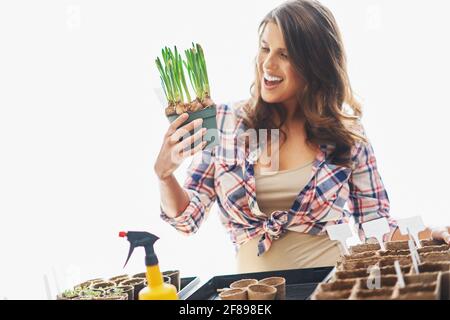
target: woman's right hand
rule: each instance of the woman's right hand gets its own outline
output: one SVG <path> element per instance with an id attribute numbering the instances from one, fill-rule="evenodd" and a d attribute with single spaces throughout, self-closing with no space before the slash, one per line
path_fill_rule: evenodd
<path id="1" fill-rule="evenodd" d="M 196 153 L 204 148 L 207 141 L 203 141 L 203 137 L 207 130 L 208 129 L 204 128 L 197 130 L 202 125 L 203 119 L 197 119 L 181 127 L 180 127 L 188 118 L 188 113 L 183 113 L 174 121 L 170 125 L 164 137 L 163 143 L 154 166 L 154 170 L 160 180 L 163 180 L 171 176 L 183 161 L 186 158 Z M 201 138 L 202 141 L 193 148 L 191 148 L 191 144 L 192 144 Z M 195 130 L 193 136 L 188 132 Z M 181 137 L 184 140 L 180 141 Z"/>

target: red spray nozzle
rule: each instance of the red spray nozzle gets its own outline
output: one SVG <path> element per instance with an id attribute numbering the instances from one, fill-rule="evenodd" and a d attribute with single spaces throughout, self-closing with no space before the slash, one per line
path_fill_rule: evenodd
<path id="1" fill-rule="evenodd" d="M 119 232 L 119 237 L 122 237 L 123 238 L 127 236 L 127 232 L 124 231 L 120 231 L 122 232 Z"/>

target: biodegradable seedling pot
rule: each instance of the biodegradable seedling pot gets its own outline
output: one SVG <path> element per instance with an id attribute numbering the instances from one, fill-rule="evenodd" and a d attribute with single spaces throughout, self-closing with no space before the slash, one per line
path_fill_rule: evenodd
<path id="1" fill-rule="evenodd" d="M 408 250 L 388 250 L 384 251 L 379 251 L 379 253 L 378 253 L 380 257 L 393 256 L 406 256 L 410 255 L 410 251 Z"/>
<path id="2" fill-rule="evenodd" d="M 96 297 L 100 297 L 105 295 L 105 291 L 101 289 L 96 289 L 86 288 L 88 289 L 81 290 L 79 296 L 80 299 L 83 300 L 88 300 L 92 299 Z"/>
<path id="3" fill-rule="evenodd" d="M 104 282 L 100 282 L 92 284 L 91 287 L 93 289 L 100 289 L 104 291 L 107 291 L 108 289 L 116 287 L 116 283 L 111 281 L 102 281 Z"/>
<path id="4" fill-rule="evenodd" d="M 350 247 L 350 253 L 353 254 L 361 253 L 369 251 L 376 251 L 381 249 L 379 244 L 377 243 L 363 243 L 365 244 L 361 244 Z"/>
<path id="5" fill-rule="evenodd" d="M 132 276 L 132 278 L 142 278 L 146 279 L 146 272 L 140 272 L 142 273 L 138 273 Z"/>
<path id="6" fill-rule="evenodd" d="M 398 285 L 396 288 L 395 298 L 401 300 L 436 300 L 440 299 L 440 294 L 441 290 L 440 286 L 441 282 L 441 272 L 437 272 L 433 273 L 413 274 L 404 276 L 405 287 L 401 289 Z"/>
<path id="7" fill-rule="evenodd" d="M 417 249 L 418 253 L 436 252 L 444 252 L 449 250 L 450 246 L 446 244 L 442 244 L 444 245 L 429 246 L 420 248 L 418 250 Z"/>
<path id="8" fill-rule="evenodd" d="M 227 289 L 219 293 L 219 296 L 221 300 L 247 300 L 248 298 L 247 290 L 242 288 L 236 288 L 234 289 Z"/>
<path id="9" fill-rule="evenodd" d="M 393 298 L 394 290 L 394 288 L 383 288 L 379 289 L 373 289 L 365 290 L 361 289 L 357 290 L 353 290 L 352 294 L 351 294 L 349 299 L 352 300 L 389 300 Z"/>
<path id="10" fill-rule="evenodd" d="M 353 260 L 345 262 L 342 263 L 340 267 L 341 270 L 348 270 L 363 269 L 367 269 L 372 266 L 376 265 L 380 260 L 379 256 L 376 258 L 369 258 L 358 260 Z"/>
<path id="11" fill-rule="evenodd" d="M 369 287 L 369 282 L 371 286 L 372 285 L 378 285 L 377 281 L 373 280 L 368 277 L 366 278 L 362 278 L 357 280 L 357 288 L 363 290 L 377 290 L 385 288 L 394 288 L 398 281 L 398 279 L 396 275 L 390 275 L 386 276 L 381 276 L 379 279 L 379 283 L 380 287 L 378 288 L 373 288 Z"/>
<path id="12" fill-rule="evenodd" d="M 363 259 L 376 257 L 377 255 L 377 251 L 366 251 L 368 252 L 355 253 L 348 255 L 344 255 L 343 260 L 344 261 L 350 261 Z"/>
<path id="13" fill-rule="evenodd" d="M 109 281 L 114 282 L 116 285 L 125 280 L 127 280 L 131 277 L 128 276 L 130 275 L 125 274 L 121 275 L 115 276 L 109 279 Z"/>
<path id="14" fill-rule="evenodd" d="M 96 283 L 105 281 L 105 280 L 101 278 L 98 278 L 94 279 L 88 280 L 79 284 L 74 286 L 74 289 L 79 290 L 80 290 L 84 289 L 89 288 L 94 284 Z"/>
<path id="15" fill-rule="evenodd" d="M 124 294 L 127 294 L 128 297 L 127 300 L 133 300 L 134 298 L 134 287 L 130 285 L 121 285 L 117 287 L 117 289 L 121 289 Z M 111 289 L 114 290 L 114 289 L 115 288 Z"/>
<path id="16" fill-rule="evenodd" d="M 421 257 L 422 262 L 443 262 L 450 261 L 450 252 L 448 251 L 444 251 L 446 252 L 429 252 L 420 254 L 420 259 Z"/>
<path id="17" fill-rule="evenodd" d="M 208 129 L 203 138 L 206 143 L 205 149 L 209 149 L 213 147 L 219 143 L 219 139 L 217 127 L 216 114 L 216 105 L 212 105 L 201 110 L 193 112 L 187 112 L 189 116 L 188 118 L 181 126 L 187 125 L 189 123 L 199 118 L 203 119 L 202 128 Z M 170 123 L 171 123 L 181 115 L 176 114 L 167 116 Z M 190 146 L 192 147 L 197 146 L 199 142 L 196 142 Z M 194 131 L 190 131 L 190 135 L 194 134 Z"/>
<path id="18" fill-rule="evenodd" d="M 247 287 L 248 295 L 248 299 L 251 300 L 274 300 L 276 296 L 277 292 L 276 288 L 272 286 L 261 284 L 252 284 Z"/>
<path id="19" fill-rule="evenodd" d="M 335 292 L 348 290 L 352 290 L 356 283 L 356 279 L 352 279 L 348 280 L 337 280 L 327 283 L 320 283 L 316 290 L 318 291 L 325 292 Z"/>
<path id="20" fill-rule="evenodd" d="M 394 266 L 395 261 L 398 261 L 400 265 L 401 266 L 405 266 L 410 265 L 412 261 L 410 256 L 406 256 L 400 255 L 402 256 L 390 256 L 382 257 L 379 263 L 380 268 L 390 266 Z"/>
<path id="21" fill-rule="evenodd" d="M 169 283 L 175 286 L 178 293 L 180 290 L 181 284 L 180 275 L 180 271 L 178 270 L 172 270 L 168 271 L 164 271 L 162 274 L 164 275 L 162 276 L 168 277 L 169 281 L 168 283 Z"/>
<path id="22" fill-rule="evenodd" d="M 275 287 L 277 291 L 275 299 L 278 300 L 285 300 L 286 296 L 286 279 L 282 277 L 271 277 L 260 280 L 258 283 L 263 284 Z"/>
<path id="23" fill-rule="evenodd" d="M 79 290 L 73 289 L 75 290 L 67 290 L 62 293 L 57 295 L 57 300 L 73 300 L 79 297 Z"/>
<path id="24" fill-rule="evenodd" d="M 250 285 L 253 285 L 258 283 L 258 280 L 254 279 L 242 279 L 237 281 L 236 281 L 230 284 L 230 288 L 234 289 L 237 288 L 248 289 L 246 288 Z"/>
<path id="25" fill-rule="evenodd" d="M 120 295 L 111 295 L 98 297 L 94 297 L 93 300 L 126 300 L 128 299 L 128 295 L 126 294 L 122 294 Z"/>
<path id="26" fill-rule="evenodd" d="M 338 280 L 342 280 L 360 278 L 367 277 L 369 273 L 368 268 L 363 268 L 361 269 L 357 269 L 352 271 L 350 270 L 342 270 L 336 271 L 334 275 L 334 279 Z"/>
<path id="27" fill-rule="evenodd" d="M 133 300 L 138 300 L 139 292 L 139 291 L 145 287 L 146 280 L 143 278 L 131 278 L 133 279 L 126 280 L 120 283 L 120 286 L 129 286 L 129 285 L 133 286 L 134 290 L 134 296 Z"/>
<path id="28" fill-rule="evenodd" d="M 313 294 L 311 298 L 311 300 L 347 300 L 350 296 L 352 292 L 352 290 L 344 290 L 340 291 L 328 291 L 330 292 L 324 291 L 318 291 Z"/>
<path id="29" fill-rule="evenodd" d="M 422 246 L 423 247 L 432 246 L 436 246 L 446 244 L 444 240 L 426 239 L 425 240 L 421 240 L 420 242 Z"/>
<path id="30" fill-rule="evenodd" d="M 386 250 L 409 250 L 408 241 L 390 241 L 385 244 Z"/>

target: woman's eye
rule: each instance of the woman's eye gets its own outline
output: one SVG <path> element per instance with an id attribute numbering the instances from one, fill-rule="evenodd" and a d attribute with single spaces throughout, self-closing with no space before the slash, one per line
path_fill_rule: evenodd
<path id="1" fill-rule="evenodd" d="M 269 50 L 269 48 L 265 47 L 261 47 L 261 51 L 266 52 L 270 51 Z"/>
<path id="2" fill-rule="evenodd" d="M 286 59 L 289 57 L 285 54 L 283 53 L 281 54 L 282 58 Z"/>

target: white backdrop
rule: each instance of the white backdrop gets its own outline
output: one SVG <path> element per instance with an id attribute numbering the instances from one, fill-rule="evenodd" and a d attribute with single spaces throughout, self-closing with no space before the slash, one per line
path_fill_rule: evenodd
<path id="1" fill-rule="evenodd" d="M 128 249 L 128 242 L 118 237 L 119 230 L 150 230 L 162 237 L 156 246 L 162 269 L 180 268 L 184 276 L 200 275 L 204 280 L 213 275 L 234 272 L 233 248 L 217 217 L 217 206 L 213 207 L 210 217 L 195 236 L 186 238 L 160 220 L 158 187 L 153 165 L 168 123 L 154 91 L 160 84 L 154 60 L 164 45 L 186 47 L 193 41 L 203 44 L 209 69 L 213 100 L 220 103 L 248 98 L 253 72 L 253 62 L 257 45 L 257 27 L 261 18 L 282 1 L 209 1 L 39 0 L 2 0 L 0 6 L 0 299 L 48 299 L 44 278 L 48 279 L 51 295 L 76 281 L 143 271 L 143 251 L 137 250 L 126 269 L 122 269 Z M 450 5 L 448 1 L 436 0 L 426 1 L 324 0 L 335 15 L 344 37 L 349 63 L 349 72 L 353 87 L 364 104 L 364 124 L 377 156 L 379 168 L 391 199 L 393 217 L 405 217 L 421 214 L 428 225 L 450 225 L 448 206 L 448 138 L 450 50 L 448 39 Z M 184 180 L 188 161 L 176 172 L 180 182 Z"/>

